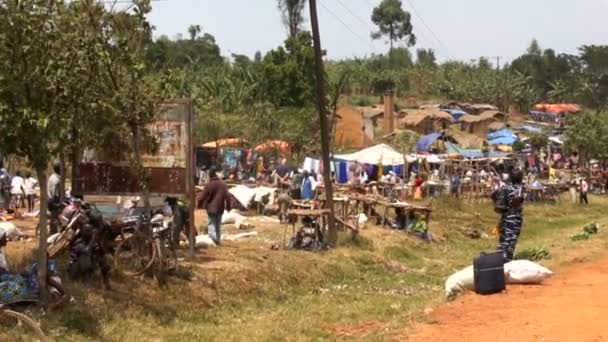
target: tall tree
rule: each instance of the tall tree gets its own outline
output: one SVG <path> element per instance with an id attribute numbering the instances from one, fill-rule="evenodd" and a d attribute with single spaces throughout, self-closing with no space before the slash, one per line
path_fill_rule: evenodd
<path id="1" fill-rule="evenodd" d="M 306 5 L 306 0 L 278 0 L 278 7 L 281 13 L 283 23 L 288 31 L 289 37 L 294 38 L 302 31 L 302 27 L 304 23 L 304 19 L 303 12 Z"/>
<path id="2" fill-rule="evenodd" d="M 608 46 L 598 46 L 592 45 L 590 46 L 583 46 L 579 49 L 581 53 L 580 57 L 583 67 L 581 78 L 581 93 L 583 101 L 588 105 L 594 108 L 599 112 L 608 108 Z"/>
<path id="3" fill-rule="evenodd" d="M 40 208 L 38 259 L 40 267 L 39 278 L 43 299 L 46 291 L 47 195 L 44 186 L 46 182 L 46 170 L 54 156 L 62 152 L 66 141 L 65 137 L 70 134 L 71 121 L 74 113 L 86 113 L 101 102 L 95 99 L 98 87 L 92 85 L 99 79 L 94 76 L 98 58 L 98 46 L 87 30 L 83 29 L 88 17 L 74 4 L 67 5 L 63 0 L 50 2 L 46 0 L 23 0 L 19 1 L 5 1 L 0 3 L 0 80 L 0 134 L 0 143 L 10 152 L 27 158 L 35 170 L 42 186 Z"/>
<path id="4" fill-rule="evenodd" d="M 413 27 L 411 23 L 411 16 L 409 12 L 405 11 L 402 7 L 402 2 L 399 0 L 383 0 L 378 7 L 374 8 L 371 19 L 378 27 L 378 31 L 372 33 L 372 39 L 379 39 L 384 36 L 388 38 L 390 45 L 390 50 L 392 53 L 394 44 L 396 41 L 406 40 L 407 46 L 414 46 L 416 42 L 416 37 L 413 32 Z"/>
<path id="5" fill-rule="evenodd" d="M 197 38 L 201 31 L 201 29 L 200 25 L 190 25 L 188 29 L 189 36 L 191 40 L 195 40 Z"/>
<path id="6" fill-rule="evenodd" d="M 417 64 L 428 66 L 436 66 L 436 58 L 435 53 L 433 49 L 418 49 L 417 52 Z"/>
<path id="7" fill-rule="evenodd" d="M 542 54 L 542 50 L 538 41 L 536 40 L 538 39 L 533 38 L 527 50 L 527 54 L 532 55 L 541 56 Z"/>

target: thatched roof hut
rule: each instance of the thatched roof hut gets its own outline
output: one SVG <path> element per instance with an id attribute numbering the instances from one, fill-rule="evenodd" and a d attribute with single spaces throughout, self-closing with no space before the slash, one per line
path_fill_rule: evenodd
<path id="1" fill-rule="evenodd" d="M 397 126 L 401 129 L 409 129 L 421 134 L 429 134 L 446 128 L 454 122 L 453 116 L 436 108 L 435 109 L 431 109 L 408 111 L 404 118 L 400 119 Z"/>
<path id="2" fill-rule="evenodd" d="M 507 127 L 507 126 L 505 123 L 496 121 L 488 125 L 488 130 L 491 131 L 498 131 Z"/>
<path id="3" fill-rule="evenodd" d="M 483 112 L 479 115 L 479 116 L 483 118 L 493 118 L 502 122 L 503 122 L 507 119 L 508 115 L 506 113 L 496 110 L 488 110 Z"/>
<path id="4" fill-rule="evenodd" d="M 483 134 L 487 132 L 491 124 L 495 122 L 499 122 L 498 120 L 491 116 L 472 115 L 468 114 L 462 116 L 459 121 L 461 124 L 461 130 L 465 131 L 469 133 L 479 134 Z"/>

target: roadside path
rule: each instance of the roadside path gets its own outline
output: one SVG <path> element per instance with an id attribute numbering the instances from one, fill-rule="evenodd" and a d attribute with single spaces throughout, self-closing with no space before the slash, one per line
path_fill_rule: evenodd
<path id="1" fill-rule="evenodd" d="M 441 307 L 431 314 L 431 323 L 415 327 L 413 335 L 407 340 L 414 342 L 436 342 L 456 341 L 479 342 L 547 341 L 564 342 L 592 342 L 608 341 L 608 258 L 604 257 L 600 260 L 587 263 L 576 264 L 560 270 L 550 279 L 540 286 L 509 286 L 505 293 L 491 296 L 481 296 L 469 294 Z"/>

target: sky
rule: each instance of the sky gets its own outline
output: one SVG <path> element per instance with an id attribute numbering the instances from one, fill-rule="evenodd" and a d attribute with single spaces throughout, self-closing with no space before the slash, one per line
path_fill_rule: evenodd
<path id="1" fill-rule="evenodd" d="M 503 61 L 510 61 L 523 53 L 534 37 L 538 40 L 542 48 L 552 48 L 558 52 L 575 53 L 580 45 L 608 44 L 608 0 L 402 0 L 404 8 L 412 14 L 412 21 L 418 41 L 412 52 L 417 48 L 433 48 L 439 60 L 461 60 L 468 61 L 482 56 L 494 59 L 499 55 Z M 275 0 L 153 0 L 153 9 L 149 19 L 156 28 L 155 36 L 165 35 L 172 37 L 182 34 L 186 37 L 188 25 L 199 24 L 204 32 L 213 35 L 225 56 L 237 53 L 252 56 L 258 51 L 265 52 L 282 44 L 286 35 Z M 374 27 L 370 19 L 373 7 L 379 4 L 381 0 L 317 0 L 322 44 L 329 59 L 336 59 L 368 56 L 374 53 L 384 53 L 389 49 L 385 41 L 373 41 L 369 36 Z M 308 7 L 305 11 L 306 27 L 309 27 Z"/>

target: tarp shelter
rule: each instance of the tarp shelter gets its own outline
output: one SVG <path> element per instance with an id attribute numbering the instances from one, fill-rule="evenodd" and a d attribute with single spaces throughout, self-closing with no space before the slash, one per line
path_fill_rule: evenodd
<path id="1" fill-rule="evenodd" d="M 248 141 L 238 138 L 228 138 L 226 139 L 220 139 L 216 141 L 207 142 L 201 146 L 203 148 L 212 149 L 224 147 L 236 147 L 243 146 L 248 144 Z"/>
<path id="2" fill-rule="evenodd" d="M 507 129 L 503 129 L 495 132 L 490 133 L 487 135 L 488 143 L 491 145 L 512 145 L 518 138 L 511 130 Z"/>
<path id="3" fill-rule="evenodd" d="M 428 135 L 427 135 L 420 138 L 416 145 L 416 150 L 419 152 L 428 152 L 433 144 L 440 138 L 442 134 L 440 133 L 433 133 Z"/>
<path id="4" fill-rule="evenodd" d="M 468 114 L 464 111 L 459 109 L 442 109 L 443 111 L 449 113 L 457 122 L 463 115 Z"/>
<path id="5" fill-rule="evenodd" d="M 334 159 L 375 165 L 382 163 L 382 165 L 404 165 L 404 155 L 386 144 L 380 144 L 359 151 L 351 154 L 334 155 Z"/>
<path id="6" fill-rule="evenodd" d="M 503 129 L 498 131 L 490 133 L 487 134 L 487 139 L 489 140 L 493 140 L 498 138 L 507 137 L 514 137 L 516 138 L 515 134 L 510 130 L 508 129 Z"/>
<path id="7" fill-rule="evenodd" d="M 271 140 L 273 141 L 268 141 L 255 147 L 254 150 L 256 152 L 266 151 L 267 150 L 276 149 L 283 153 L 288 153 L 290 149 L 290 144 L 287 142 L 279 140 Z"/>

